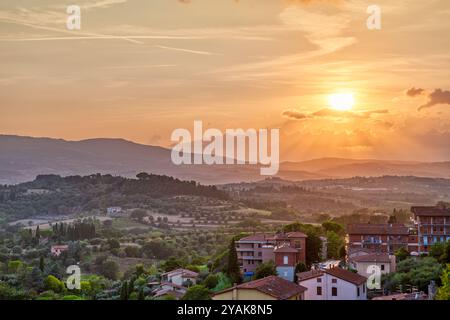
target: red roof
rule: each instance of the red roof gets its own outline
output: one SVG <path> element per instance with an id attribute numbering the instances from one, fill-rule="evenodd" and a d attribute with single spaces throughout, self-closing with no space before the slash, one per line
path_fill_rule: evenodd
<path id="1" fill-rule="evenodd" d="M 411 212 L 413 212 L 415 216 L 450 216 L 450 208 L 446 208 L 438 206 L 415 206 L 411 207 Z"/>
<path id="2" fill-rule="evenodd" d="M 391 261 L 388 254 L 376 253 L 372 253 L 374 254 L 369 254 L 352 257 L 350 260 L 356 262 L 373 262 L 378 263 L 376 262 L 383 263 L 390 263 Z"/>
<path id="3" fill-rule="evenodd" d="M 324 273 L 320 270 L 311 270 L 305 272 L 297 273 L 297 277 L 299 281 L 302 281 L 318 277 L 322 276 Z"/>
<path id="4" fill-rule="evenodd" d="M 409 228 L 402 224 L 348 224 L 347 227 L 347 234 L 378 235 L 409 235 Z"/>
<path id="5" fill-rule="evenodd" d="M 352 283 L 359 286 L 367 281 L 367 278 L 356 273 L 337 267 L 333 268 L 324 270 L 324 272 L 342 280 Z"/>
<path id="6" fill-rule="evenodd" d="M 225 292 L 231 291 L 235 289 L 241 289 L 256 290 L 263 293 L 271 296 L 279 300 L 285 300 L 304 292 L 308 289 L 304 287 L 276 276 L 270 276 L 265 278 L 244 283 L 239 285 L 232 288 L 227 289 L 217 293 L 215 295 Z"/>
<path id="7" fill-rule="evenodd" d="M 340 279 L 359 286 L 367 281 L 367 278 L 360 275 L 344 269 L 337 267 L 329 269 L 321 270 L 313 270 L 305 272 L 300 273 L 296 274 L 299 281 L 304 281 L 313 278 L 319 277 L 326 273 L 330 275 Z"/>

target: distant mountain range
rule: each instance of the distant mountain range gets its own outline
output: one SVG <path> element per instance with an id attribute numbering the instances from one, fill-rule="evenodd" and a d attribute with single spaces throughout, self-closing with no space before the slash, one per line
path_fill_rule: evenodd
<path id="1" fill-rule="evenodd" d="M 78 141 L 68 141 L 60 139 L 25 137 L 20 136 L 0 135 L 0 184 L 14 184 L 32 180 L 38 175 L 42 174 L 77 175 L 86 175 L 96 173 L 106 173 L 131 177 L 141 172 L 170 175 L 185 180 L 194 180 L 207 184 L 217 184 L 247 181 L 255 181 L 265 179 L 259 173 L 259 167 L 250 165 L 230 165 L 226 166 L 188 165 L 176 166 L 171 163 L 171 150 L 160 147 L 143 145 L 120 139 L 93 139 Z M 324 158 L 299 162 L 282 162 L 278 176 L 284 179 L 291 180 L 323 179 L 328 178 L 346 178 L 356 176 L 373 176 L 394 175 L 450 178 L 450 161 L 429 163 L 408 161 L 391 161 L 370 159 L 362 160 L 335 158 Z"/>

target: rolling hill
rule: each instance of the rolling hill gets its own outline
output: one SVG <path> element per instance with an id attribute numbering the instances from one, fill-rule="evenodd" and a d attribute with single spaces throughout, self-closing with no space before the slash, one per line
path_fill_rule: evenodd
<path id="1" fill-rule="evenodd" d="M 25 137 L 8 135 L 0 135 L 0 184 L 14 184 L 33 180 L 37 175 L 44 174 L 75 175 L 88 175 L 94 173 L 110 174 L 130 177 L 144 171 L 150 173 L 167 175 L 186 180 L 195 180 L 205 184 L 219 184 L 246 181 L 256 181 L 265 178 L 260 176 L 258 166 L 246 165 L 210 166 L 204 165 L 186 166 L 188 165 L 176 166 L 172 164 L 170 156 L 171 151 L 162 147 L 143 145 L 121 139 L 93 139 L 78 141 L 68 141 L 60 139 Z M 364 160 L 333 158 L 325 158 L 299 162 L 283 162 L 280 167 L 279 177 L 290 180 L 302 180 L 336 178 L 346 178 L 356 176 L 373 176 L 394 175 L 450 178 L 450 162 L 438 162 L 432 163 L 400 161 L 390 161 L 370 159 Z"/>

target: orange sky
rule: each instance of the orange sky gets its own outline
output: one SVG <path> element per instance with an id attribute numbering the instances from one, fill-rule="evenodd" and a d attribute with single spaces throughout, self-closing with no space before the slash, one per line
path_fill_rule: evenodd
<path id="1" fill-rule="evenodd" d="M 281 160 L 298 160 L 329 156 L 413 160 L 450 160 L 450 70 L 450 6 L 448 0 L 376 0 L 382 11 L 382 30 L 372 32 L 366 28 L 367 8 L 374 1 L 356 0 L 325 1 L 191 0 L 189 4 L 174 0 L 119 0 L 75 1 L 82 8 L 82 28 L 78 31 L 66 30 L 66 7 L 74 1 L 48 0 L 3 0 L 0 4 L 0 133 L 76 139 L 99 137 L 120 137 L 146 144 L 170 146 L 170 133 L 177 128 L 192 128 L 193 120 L 202 120 L 207 126 L 218 128 L 281 128 Z M 353 93 L 356 103 L 350 112 L 331 111 L 327 102 L 329 95 L 340 91 Z M 406 91 L 414 87 L 421 90 Z"/>

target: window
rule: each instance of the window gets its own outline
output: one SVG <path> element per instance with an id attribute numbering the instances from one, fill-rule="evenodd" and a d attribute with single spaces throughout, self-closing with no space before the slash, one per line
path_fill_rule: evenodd
<path id="1" fill-rule="evenodd" d="M 363 285 L 363 293 L 367 292 L 366 291 L 366 288 L 364 283 Z"/>
<path id="2" fill-rule="evenodd" d="M 321 296 L 322 294 L 322 287 L 318 286 L 317 289 L 317 295 Z"/>
<path id="3" fill-rule="evenodd" d="M 332 287 L 332 296 L 337 296 L 337 287 Z"/>
<path id="4" fill-rule="evenodd" d="M 337 283 L 337 279 L 333 278 L 332 281 L 332 283 Z"/>
<path id="5" fill-rule="evenodd" d="M 322 282 L 322 278 L 318 277 L 320 278 L 317 278 L 317 283 L 321 283 Z"/>
<path id="6" fill-rule="evenodd" d="M 286 265 L 288 264 L 288 256 L 284 256 L 283 259 L 283 264 Z"/>
<path id="7" fill-rule="evenodd" d="M 360 289 L 361 288 L 357 287 L 357 295 L 359 298 L 360 294 Z"/>
<path id="8" fill-rule="evenodd" d="M 384 271 L 385 270 L 385 266 L 383 263 L 381 266 L 381 270 Z"/>

